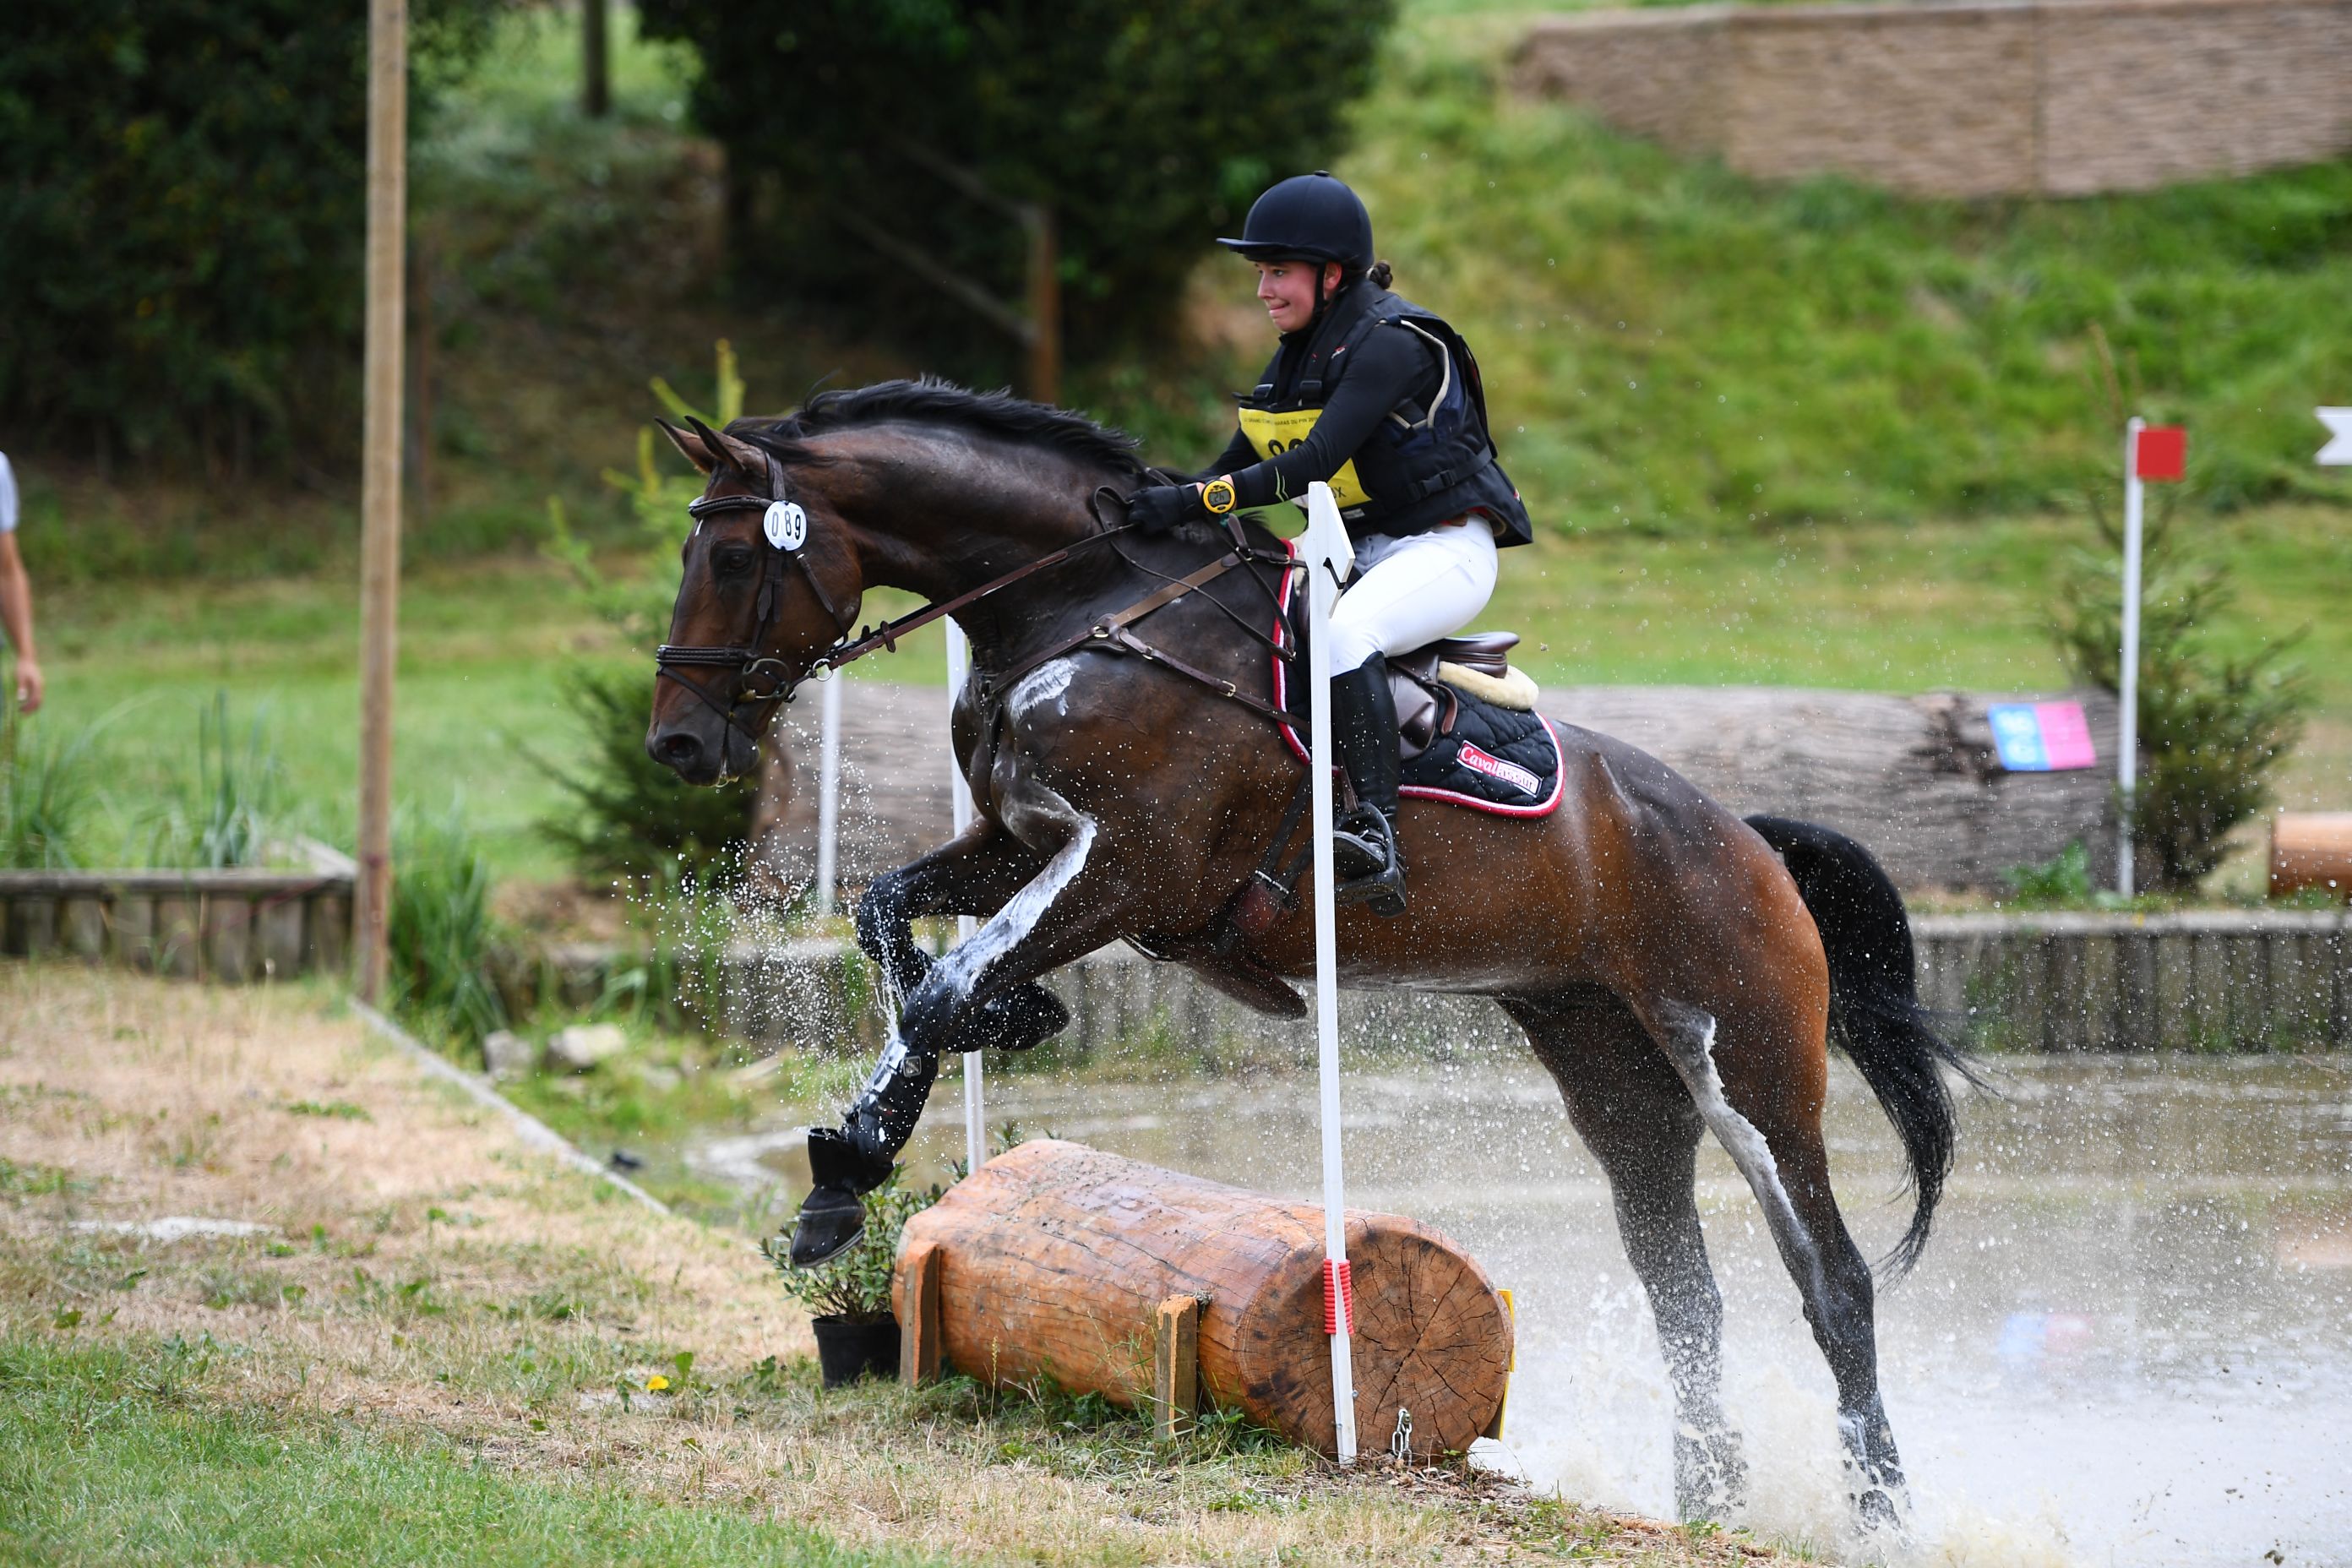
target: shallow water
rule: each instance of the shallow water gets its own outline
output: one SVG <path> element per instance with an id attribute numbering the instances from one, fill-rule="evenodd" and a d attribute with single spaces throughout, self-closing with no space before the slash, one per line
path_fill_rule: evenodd
<path id="1" fill-rule="evenodd" d="M 1885 1401 L 1914 1482 L 1917 1543 L 1898 1556 L 1925 1563 L 2137 1564 L 2352 1563 L 2352 1060 L 2067 1058 L 1998 1062 L 1998 1098 L 1964 1105 L 1960 1161 L 1921 1268 L 1879 1298 Z M 1571 1497 L 1666 1516 L 1673 1510 L 1669 1398 L 1646 1304 L 1618 1249 L 1605 1187 L 1540 1071 L 1520 1058 L 1350 1073 L 1344 1093 L 1350 1206 L 1402 1210 L 1447 1230 L 1514 1293 L 1520 1339 L 1505 1442 L 1481 1445 L 1485 1458 Z M 1750 1195 L 1711 1141 L 1701 1154 L 1701 1210 L 1726 1299 L 1727 1407 L 1748 1441 L 1755 1528 L 1848 1556 L 1831 1384 Z M 1318 1180 L 1314 1079 L 1307 1074 L 1237 1084 L 1069 1085 L 1026 1078 L 992 1084 L 988 1116 L 1203 1175 L 1286 1194 L 1314 1196 Z M 1840 1068 L 1829 1122 L 1833 1162 L 1848 1219 L 1874 1258 L 1898 1236 L 1907 1216 L 1893 1135 L 1858 1079 Z M 959 1087 L 943 1083 L 914 1153 L 935 1169 L 961 1152 Z"/>

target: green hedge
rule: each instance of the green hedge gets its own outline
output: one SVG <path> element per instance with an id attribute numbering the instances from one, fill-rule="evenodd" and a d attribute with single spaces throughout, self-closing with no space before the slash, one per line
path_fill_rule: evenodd
<path id="1" fill-rule="evenodd" d="M 313 469 L 355 442 L 365 143 L 366 6 L 359 0 L 21 0 L 10 9 L 0 76 L 0 296 L 6 302 L 9 351 L 0 356 L 0 414 L 21 430 L 96 456 L 202 453 L 236 467 L 299 452 Z M 497 0 L 427 0 L 418 8 L 414 44 L 420 101 L 470 54 Z"/>
<path id="2" fill-rule="evenodd" d="M 977 376 L 1013 363 L 1009 342 L 904 265 L 883 257 L 838 220 L 849 210 L 1002 296 L 1018 296 L 1025 244 L 1016 224 L 907 155 L 909 141 L 977 172 L 1003 196 L 1050 205 L 1058 216 L 1069 353 L 1100 359 L 1171 319 L 1183 280 L 1214 234 L 1234 232 L 1252 199 L 1274 179 L 1328 163 L 1344 142 L 1344 111 L 1368 88 L 1393 0 L 746 0 L 722 6 L 688 0 L 643 0 L 646 33 L 691 41 L 704 63 L 693 106 L 699 123 L 726 145 L 734 195 L 730 256 L 745 288 L 856 311 L 860 325 L 924 349 L 934 365 Z"/>

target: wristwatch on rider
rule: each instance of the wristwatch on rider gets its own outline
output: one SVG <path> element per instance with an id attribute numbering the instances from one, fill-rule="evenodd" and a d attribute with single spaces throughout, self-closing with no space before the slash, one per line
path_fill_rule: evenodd
<path id="1" fill-rule="evenodd" d="M 1237 503 L 1237 492 L 1232 478 L 1223 476 L 1202 483 L 1200 493 L 1202 503 L 1207 511 L 1213 515 L 1221 516 L 1232 511 Z"/>

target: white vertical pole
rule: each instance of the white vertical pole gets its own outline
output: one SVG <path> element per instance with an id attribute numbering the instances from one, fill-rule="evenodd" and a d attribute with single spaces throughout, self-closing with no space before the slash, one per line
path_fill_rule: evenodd
<path id="1" fill-rule="evenodd" d="M 1306 556 L 1308 563 L 1310 731 L 1317 1011 L 1328 1290 L 1337 1301 L 1330 1317 L 1330 1348 L 1337 1459 L 1343 1466 L 1353 1464 L 1357 1451 L 1351 1358 L 1351 1292 L 1348 1286 L 1337 1008 L 1335 875 L 1332 848 L 1333 810 L 1328 620 L 1338 590 L 1336 579 L 1352 563 L 1352 552 L 1329 487 L 1318 481 L 1308 489 Z"/>
<path id="2" fill-rule="evenodd" d="M 2143 484 L 2138 473 L 2137 447 L 2145 421 L 2135 416 L 2126 423 L 2123 581 L 2121 624 L 2118 760 L 2120 810 L 2118 842 L 2117 890 L 2126 899 L 2134 895 L 2134 843 L 2133 818 L 2137 768 L 2137 695 L 2141 600 Z"/>
<path id="3" fill-rule="evenodd" d="M 822 685 L 819 765 L 819 806 L 815 881 L 815 909 L 820 917 L 832 917 L 836 908 L 840 771 L 841 675 L 829 670 Z"/>
<path id="4" fill-rule="evenodd" d="M 962 1054 L 962 1068 L 966 1141 L 967 1170 L 976 1172 L 985 1161 L 986 1153 L 982 1052 L 972 1050 Z M 946 623 L 948 695 L 950 737 L 955 703 L 965 684 L 969 667 L 969 647 L 964 634 L 951 620 Z M 970 825 L 974 812 L 973 803 L 950 740 L 950 790 L 953 827 L 960 837 Z M 958 917 L 958 944 L 972 937 L 977 921 L 970 915 Z"/>

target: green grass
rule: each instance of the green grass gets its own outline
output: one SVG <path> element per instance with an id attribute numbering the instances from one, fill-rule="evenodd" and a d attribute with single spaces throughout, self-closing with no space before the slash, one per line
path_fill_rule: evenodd
<path id="1" fill-rule="evenodd" d="M 378 1433 L 352 1424 L 220 1398 L 229 1353 L 179 1343 L 85 1350 L 44 1338 L 0 1341 L 0 1563 L 266 1563 L 509 1565 L 574 1563 L 854 1565 L 925 1561 L 908 1554 L 854 1551 L 803 1527 L 765 1522 L 722 1506 L 691 1506 L 587 1478 L 572 1483 L 535 1479 L 488 1463 L 478 1450 L 426 1435 Z"/>

